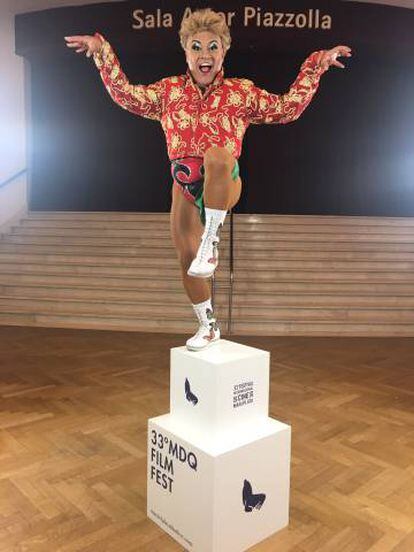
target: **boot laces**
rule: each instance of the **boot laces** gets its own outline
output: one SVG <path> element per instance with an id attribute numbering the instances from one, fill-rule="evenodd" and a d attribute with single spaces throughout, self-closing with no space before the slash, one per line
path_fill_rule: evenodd
<path id="1" fill-rule="evenodd" d="M 214 246 L 218 245 L 219 241 L 219 237 L 212 235 L 211 228 L 212 222 L 210 219 L 209 225 L 206 229 L 201 240 L 201 247 L 200 251 L 199 258 L 201 262 L 207 261 L 211 254 L 211 246 L 213 246 L 213 252 L 214 250 Z"/>

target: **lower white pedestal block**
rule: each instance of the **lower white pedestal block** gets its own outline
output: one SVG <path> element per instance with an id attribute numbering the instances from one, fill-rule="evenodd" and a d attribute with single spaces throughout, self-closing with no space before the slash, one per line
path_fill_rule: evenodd
<path id="1" fill-rule="evenodd" d="M 284 527 L 288 524 L 290 472 L 290 426 L 266 417 L 258 424 L 246 425 L 244 429 L 209 437 L 206 433 L 190 431 L 189 424 L 178 421 L 169 414 L 148 420 L 148 468 L 147 515 L 186 549 L 198 552 L 242 552 Z"/>

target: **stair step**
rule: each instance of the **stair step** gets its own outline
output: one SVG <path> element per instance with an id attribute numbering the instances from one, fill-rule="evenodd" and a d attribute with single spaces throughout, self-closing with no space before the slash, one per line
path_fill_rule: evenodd
<path id="1" fill-rule="evenodd" d="M 134 229 L 96 228 L 89 229 L 80 227 L 76 228 L 44 228 L 14 227 L 9 237 L 22 236 L 20 237 L 53 238 L 64 238 L 68 240 L 73 237 L 76 238 L 81 234 L 82 238 L 101 239 L 104 237 L 114 239 L 118 238 L 144 241 L 148 239 L 152 240 L 157 239 L 161 242 L 163 240 L 171 242 L 171 234 L 169 228 L 154 228 L 143 231 L 138 231 Z M 227 239 L 227 232 L 223 230 L 221 234 L 221 238 Z"/>
<path id="2" fill-rule="evenodd" d="M 233 322 L 231 339 L 244 335 L 291 336 L 350 337 L 356 336 L 361 337 L 414 337 L 414 328 L 412 324 L 370 324 L 322 323 L 316 323 L 312 322 L 304 323 L 297 322 L 265 324 L 261 323 L 253 325 L 240 322 Z M 125 331 L 164 332 L 189 335 L 193 334 L 196 329 L 194 322 L 184 322 L 180 320 L 173 320 L 169 321 L 152 319 L 138 320 L 109 318 L 103 319 L 86 316 L 64 316 L 0 313 L 0 324 L 9 325 L 85 329 Z M 226 329 L 227 321 L 221 319 L 222 336 L 226 336 Z"/>
<path id="3" fill-rule="evenodd" d="M 74 245 L 66 245 L 19 244 L 9 243 L 0 240 L 0 253 L 38 254 L 47 255 L 59 255 L 94 256 L 98 256 L 104 258 L 107 256 L 122 256 L 123 259 L 127 256 L 134 257 L 153 257 L 163 256 L 176 258 L 176 254 L 170 243 L 165 243 L 161 246 L 153 247 L 141 247 L 133 245 L 128 246 L 124 245 L 112 246 L 101 245 L 97 246 L 80 244 Z"/>
<path id="4" fill-rule="evenodd" d="M 414 295 L 359 295 L 317 294 L 295 292 L 290 294 L 251 293 L 250 295 L 234 293 L 233 298 L 234 305 L 242 304 L 247 307 L 264 308 L 277 308 L 289 306 L 297 308 L 302 307 L 373 308 L 414 308 Z M 170 290 L 158 290 L 156 294 L 151 290 L 147 291 L 121 290 L 106 288 L 76 288 L 3 285 L 0 288 L 0 297 L 14 297 L 20 299 L 42 298 L 52 300 L 76 300 L 109 302 L 146 303 L 163 304 L 168 303 L 188 305 L 188 299 L 181 289 L 174 293 Z M 228 294 L 218 289 L 216 296 L 217 304 L 227 304 Z"/>
<path id="5" fill-rule="evenodd" d="M 27 217 L 33 220 L 78 220 L 85 221 L 83 220 L 114 221 L 145 221 L 162 222 L 169 219 L 169 213 L 158 213 L 138 212 L 100 211 L 96 212 L 90 211 L 86 212 L 72 211 L 30 211 Z"/>
<path id="6" fill-rule="evenodd" d="M 275 226 L 271 231 L 265 232 L 248 228 L 244 230 L 236 224 L 235 231 L 235 238 L 243 241 L 247 239 L 251 243 L 269 241 L 273 242 L 284 241 L 300 241 L 317 243 L 321 242 L 345 242 L 350 241 L 367 243 L 371 242 L 380 243 L 414 243 L 414 230 L 389 232 L 385 231 L 380 232 L 375 228 L 370 231 L 358 232 L 349 227 L 345 233 L 342 229 L 330 233 L 325 227 L 318 227 L 318 232 L 314 229 L 304 227 L 288 228 Z M 68 240 L 72 238 L 78 239 L 80 231 L 83 239 L 103 240 L 105 237 L 111 241 L 121 238 L 131 240 L 172 240 L 169 228 L 154 227 L 145 231 L 139 232 L 135 229 L 99 228 L 84 228 L 80 227 L 70 228 L 52 228 L 19 226 L 13 227 L 9 238 L 24 237 L 49 239 L 48 238 Z M 221 234 L 222 241 L 228 238 L 228 225 L 226 225 Z"/>
<path id="7" fill-rule="evenodd" d="M 62 252 L 61 248 L 45 252 L 29 249 L 25 251 L 21 250 L 24 246 L 11 246 L 15 249 L 5 250 L 0 241 L 0 262 L 17 262 L 65 264 L 92 264 L 96 266 L 115 265 L 123 264 L 127 266 L 155 265 L 159 262 L 165 262 L 172 265 L 178 263 L 176 252 L 170 247 L 160 248 L 155 250 L 145 249 L 139 254 L 132 255 L 122 254 L 116 247 L 115 254 L 102 255 L 94 255 L 95 249 L 87 255 L 83 249 L 75 248 L 74 252 Z M 328 252 L 322 251 L 318 252 L 295 250 L 270 250 L 266 251 L 252 250 L 247 253 L 238 251 L 236 246 L 234 253 L 235 266 L 243 262 L 250 263 L 254 258 L 256 268 L 264 263 L 285 262 L 283 263 L 323 262 L 324 266 L 334 263 L 379 263 L 378 266 L 387 266 L 391 263 L 395 266 L 408 266 L 411 270 L 414 265 L 414 253 L 376 252 Z M 229 258 L 228 248 L 220 248 L 220 260 Z"/>
<path id="8" fill-rule="evenodd" d="M 140 233 L 153 233 L 162 237 L 170 236 L 170 221 L 167 217 L 164 221 L 127 221 L 61 220 L 46 220 L 26 219 L 22 221 L 20 225 L 12 227 L 12 234 L 26 235 L 31 233 L 35 235 L 68 235 L 77 234 L 80 229 L 85 236 L 93 236 L 98 234 L 112 236 L 134 236 Z M 414 237 L 414 226 L 360 225 L 356 227 L 341 223 L 329 224 L 322 223 L 318 224 L 306 224 L 302 222 L 291 224 L 283 223 L 278 220 L 270 223 L 253 223 L 243 222 L 236 218 L 234 224 L 234 230 L 241 239 L 254 235 L 261 239 L 265 236 L 268 240 L 287 233 L 292 234 L 322 235 L 335 239 L 335 235 L 357 235 L 361 237 L 374 235 L 383 236 L 409 236 Z M 231 230 L 228 217 L 221 232 L 222 237 Z"/>
<path id="9" fill-rule="evenodd" d="M 122 237 L 113 238 L 73 236 L 69 237 L 59 236 L 22 236 L 14 234 L 7 234 L 0 242 L 0 251 L 13 250 L 9 247 L 30 246 L 26 251 L 38 246 L 38 251 L 65 252 L 75 252 L 82 249 L 87 252 L 108 254 L 116 252 L 129 252 L 136 255 L 140 255 L 145 250 L 149 255 L 154 249 L 165 248 L 167 244 L 171 247 L 170 238 L 126 238 Z M 411 243 L 360 242 L 356 240 L 345 242 L 320 242 L 300 240 L 298 244 L 290 235 L 290 241 L 267 240 L 259 243 L 252 241 L 246 242 L 235 240 L 235 248 L 237 252 L 242 252 L 247 256 L 252 249 L 260 248 L 261 252 L 268 250 L 309 250 L 318 252 L 323 251 L 343 251 L 354 252 L 372 251 L 399 252 L 405 251 L 414 253 L 414 237 Z M 229 240 L 223 239 L 220 245 L 222 250 L 229 247 Z"/>
<path id="10" fill-rule="evenodd" d="M 177 304 L 188 305 L 189 301 L 186 295 L 183 293 L 182 288 L 175 290 L 157 290 L 155 294 L 152 290 L 127 290 L 108 288 L 98 288 L 95 286 L 90 288 L 68 287 L 35 286 L 13 285 L 0 285 L 0 296 L 4 298 L 7 297 L 15 297 L 21 299 L 26 299 L 39 298 L 62 301 L 67 300 L 104 301 L 114 302 L 166 304 L 170 302 Z M 222 291 L 217 291 L 216 296 L 216 301 L 220 304 L 227 304 L 228 299 L 228 295 Z"/>
<path id="11" fill-rule="evenodd" d="M 169 215 L 164 219 L 155 221 L 151 220 L 135 220 L 131 221 L 123 220 L 101 220 L 73 219 L 66 218 L 50 219 L 28 218 L 22 220 L 19 227 L 35 229 L 43 228 L 56 229 L 60 228 L 65 229 L 104 229 L 150 231 L 155 228 L 160 229 L 169 230 L 170 224 Z M 18 226 L 13 227 L 18 229 Z"/>
<path id="12" fill-rule="evenodd" d="M 233 319 L 248 322 L 253 326 L 257 323 L 264 323 L 296 321 L 299 320 L 302 322 L 308 321 L 319 322 L 328 321 L 352 323 L 366 323 L 375 321 L 375 324 L 414 324 L 414 312 L 412 308 L 384 308 L 380 309 L 372 308 L 336 308 L 316 307 L 265 308 L 239 307 L 237 306 L 233 308 Z"/>
<path id="13" fill-rule="evenodd" d="M 8 298 L 0 297 L 0 312 L 5 313 L 25 313 L 71 315 L 88 315 L 96 317 L 131 317 L 143 319 L 147 319 L 148 317 L 155 318 L 182 320 L 188 319 L 194 321 L 194 315 L 190 304 L 175 304 L 171 301 L 166 304 L 144 303 L 140 304 L 135 302 L 135 304 L 91 301 L 87 302 L 83 301 L 60 301 L 45 299 L 26 299 Z M 227 310 L 223 307 L 223 313 Z M 222 309 L 218 306 L 219 311 Z"/>
<path id="14" fill-rule="evenodd" d="M 268 259 L 255 259 L 254 264 L 255 270 L 270 272 L 273 270 L 321 270 L 326 271 L 332 270 L 349 272 L 350 271 L 378 271 L 385 272 L 414 271 L 414 262 L 406 261 L 374 261 L 348 260 L 344 261 L 330 260 L 315 260 L 314 258 L 311 260 L 307 259 L 295 260 L 284 259 L 280 260 Z M 250 265 L 251 270 L 251 263 L 247 263 L 247 259 L 240 259 L 236 258 L 234 261 L 234 270 L 238 272 L 246 270 L 246 266 Z"/>
<path id="15" fill-rule="evenodd" d="M 262 322 L 250 323 L 235 321 L 232 325 L 232 335 L 236 335 L 284 336 L 334 337 L 414 337 L 414 328 L 413 324 L 376 324 L 371 322 L 364 324 L 347 323 L 342 321 L 338 323 L 331 321 L 323 323 L 319 322 L 317 323 L 313 322 L 302 323 L 297 321 L 288 323 L 280 322 L 266 323 Z"/>
<path id="16" fill-rule="evenodd" d="M 256 224 L 261 223 L 265 224 L 268 223 L 272 224 L 276 222 L 282 224 L 316 224 L 349 226 L 353 227 L 364 226 L 401 226 L 414 227 L 414 217 L 408 217 L 343 216 L 321 215 L 284 215 L 262 214 L 235 214 L 235 218 L 240 223 Z M 30 211 L 29 218 L 33 220 L 78 220 L 85 221 L 89 220 L 94 221 L 118 221 L 123 222 L 128 221 L 149 222 L 147 221 L 161 222 L 169 220 L 169 213 L 119 212 L 89 212 L 67 211 Z"/>
<path id="17" fill-rule="evenodd" d="M 19 274 L 0 274 L 0 285 L 20 284 L 27 285 L 75 287 L 91 288 L 92 287 L 140 290 L 179 290 L 183 292 L 181 280 L 170 278 L 127 278 L 75 276 L 66 276 Z M 225 289 L 227 285 L 227 280 L 221 280 L 219 275 L 216 280 L 221 289 Z"/>
<path id="18" fill-rule="evenodd" d="M 104 266 L 65 264 L 54 265 L 50 264 L 8 263 L 2 263 L 0 266 L 0 274 L 32 274 L 55 275 L 71 275 L 125 277 L 144 277 L 181 278 L 181 273 L 176 260 L 173 266 L 169 265 L 163 266 L 159 264 L 156 266 L 124 266 L 120 265 Z"/>
<path id="19" fill-rule="evenodd" d="M 192 321 L 156 319 L 147 317 L 143 319 L 129 318 L 117 318 L 109 317 L 105 318 L 83 315 L 70 316 L 58 315 L 28 314 L 0 313 L 0 325 L 8 325 L 65 328 L 106 330 L 125 331 L 156 332 L 166 332 L 178 334 L 186 334 L 190 335 L 194 334 L 197 328 L 193 317 Z M 225 323 L 223 320 L 220 325 L 225 329 Z"/>
<path id="20" fill-rule="evenodd" d="M 95 261 L 83 262 L 79 260 L 68 262 L 57 262 L 53 259 L 40 261 L 36 257 L 34 262 L 25 261 L 19 262 L 8 261 L 4 255 L 0 254 L 0 273 L 25 272 L 56 274 L 70 273 L 108 275 L 126 275 L 165 274 L 176 277 L 180 275 L 180 270 L 178 260 L 173 258 L 152 257 L 138 258 L 109 263 L 105 263 L 97 256 Z M 280 260 L 256 260 L 254 269 L 260 271 L 259 277 L 263 273 L 263 279 L 269 279 L 272 273 L 295 270 L 299 274 L 310 271 L 319 272 L 333 271 L 338 272 L 363 272 L 369 274 L 376 272 L 387 273 L 390 277 L 392 273 L 401 274 L 405 272 L 412 273 L 414 269 L 414 262 L 389 262 L 337 261 L 316 261 L 304 260 L 300 261 Z M 234 265 L 235 276 L 244 279 L 251 273 L 251 263 L 236 259 Z M 220 270 L 228 269 L 229 261 L 220 257 Z"/>
<path id="21" fill-rule="evenodd" d="M 309 270 L 305 269 L 297 270 L 278 270 L 242 271 L 238 270 L 236 279 L 238 283 L 247 282 L 254 284 L 259 284 L 267 282 L 317 282 L 321 283 L 328 282 L 346 282 L 351 279 L 353 282 L 372 283 L 402 283 L 413 282 L 413 274 L 407 271 L 398 273 L 393 271 L 367 271 L 367 272 L 352 270 L 330 271 L 320 268 L 317 270 Z"/>
<path id="22" fill-rule="evenodd" d="M 98 247 L 81 245 L 69 246 L 64 246 L 9 244 L 0 241 L 0 261 L 22 261 L 43 262 L 70 262 L 82 264 L 115 264 L 124 263 L 131 266 L 146 262 L 145 259 L 174 259 L 176 263 L 177 255 L 171 244 L 153 248 L 139 248 L 134 246 Z M 414 252 L 404 251 L 395 251 L 393 247 L 388 251 L 380 250 L 376 251 L 364 250 L 347 251 L 337 247 L 333 250 L 322 250 L 302 249 L 297 245 L 293 247 L 282 246 L 277 249 L 271 248 L 250 249 L 245 246 L 241 249 L 236 242 L 234 250 L 234 259 L 249 262 L 256 259 L 261 260 L 288 260 L 299 261 L 306 260 L 335 261 L 398 262 L 414 262 Z M 220 247 L 220 260 L 227 259 L 229 255 L 228 247 Z"/>
<path id="23" fill-rule="evenodd" d="M 182 320 L 187 319 L 193 320 L 194 316 L 190 305 L 184 305 L 169 303 L 167 308 L 165 304 L 125 304 L 108 302 L 60 301 L 45 299 L 21 299 L 0 297 L 0 313 L 26 313 L 69 315 L 88 315 L 96 317 L 106 316 L 115 317 L 131 317 L 145 319 L 149 316 L 153 318 L 176 319 Z M 348 308 L 306 307 L 274 308 L 262 307 L 258 309 L 250 306 L 233 307 L 233 318 L 253 324 L 269 322 L 283 322 L 299 320 L 302 322 L 309 321 L 319 322 L 332 320 L 336 322 L 359 323 L 374 320 L 376 324 L 384 323 L 409 324 L 414 324 L 414 312 L 412 308 L 370 308 Z M 218 307 L 218 315 L 220 315 L 220 307 Z"/>
<path id="24" fill-rule="evenodd" d="M 91 237 L 75 235 L 71 236 L 59 236 L 47 235 L 43 236 L 30 234 L 26 235 L 8 234 L 2 239 L 2 243 L 27 244 L 58 245 L 58 246 L 73 245 L 81 245 L 108 246 L 118 246 L 132 245 L 138 248 L 152 248 L 161 246 L 171 242 L 170 236 L 166 234 L 165 238 L 159 237 L 142 237 L 137 236 L 133 237 L 102 237 L 102 235 L 98 235 Z M 225 240 L 222 240 L 225 244 Z"/>
<path id="25" fill-rule="evenodd" d="M 278 295 L 266 293 L 261 294 L 257 293 L 252 293 L 248 295 L 235 293 L 233 296 L 233 305 L 243 305 L 239 308 L 272 309 L 278 309 L 283 307 L 296 308 L 303 308 L 307 307 L 318 308 L 336 308 L 340 309 L 347 308 L 353 309 L 360 308 L 397 308 L 414 309 L 414 296 L 408 295 L 385 295 L 377 294 L 368 296 L 364 295 L 310 294 L 287 293 Z"/>
<path id="26" fill-rule="evenodd" d="M 271 293 L 278 294 L 314 294 L 319 295 L 323 294 L 358 295 L 364 294 L 369 296 L 378 294 L 383 295 L 414 295 L 414 282 L 404 284 L 392 282 L 386 283 L 360 283 L 338 282 L 334 283 L 330 282 L 293 282 L 289 281 L 279 282 L 246 282 L 248 281 L 241 282 L 236 278 L 233 288 L 234 292 L 242 295 Z"/>
<path id="27" fill-rule="evenodd" d="M 103 278 L 114 281 L 118 279 L 120 285 L 134 285 L 135 281 L 151 278 L 158 280 L 168 280 L 181 282 L 181 274 L 178 267 L 101 267 L 68 265 L 52 266 L 17 264 L 5 264 L 0 267 L 0 283 L 11 283 L 3 280 L 9 278 L 16 282 L 16 277 L 31 276 L 36 276 L 47 279 L 52 278 L 79 278 L 90 284 Z M 379 271 L 326 271 L 322 269 L 314 270 L 264 270 L 253 272 L 246 269 L 242 271 L 238 270 L 235 282 L 239 284 L 247 283 L 256 286 L 268 283 L 289 282 L 313 283 L 318 282 L 319 284 L 337 282 L 346 283 L 350 278 L 355 283 L 413 283 L 413 277 L 411 273 L 407 272 Z M 228 270 L 221 266 L 217 271 L 216 279 L 223 282 L 229 280 Z"/>
<path id="28" fill-rule="evenodd" d="M 30 264 L 46 266 L 50 265 L 59 266 L 72 265 L 93 266 L 97 267 L 104 266 L 109 267 L 113 266 L 138 267 L 144 266 L 149 267 L 151 266 L 178 267 L 178 261 L 175 255 L 169 255 L 135 256 L 128 257 L 122 256 L 94 256 L 55 254 L 39 254 L 4 253 L 0 251 L 0 270 L 3 265 L 12 263 L 19 264 Z"/>
<path id="29" fill-rule="evenodd" d="M 275 215 L 235 215 L 234 220 L 234 256 L 233 335 L 351 335 L 384 336 L 389 335 L 414 336 L 414 218 L 352 217 Z M 196 326 L 191 307 L 183 289 L 177 255 L 172 244 L 169 213 L 32 212 L 10 233 L 0 238 L 0 324 L 106 329 L 111 330 L 194 333 Z M 216 301 L 221 329 L 225 324 L 228 306 L 229 274 L 229 224 L 227 219 L 221 234 L 221 262 L 216 277 Z"/>

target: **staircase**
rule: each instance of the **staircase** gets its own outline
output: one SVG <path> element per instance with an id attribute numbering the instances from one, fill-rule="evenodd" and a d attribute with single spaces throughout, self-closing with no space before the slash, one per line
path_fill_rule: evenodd
<path id="1" fill-rule="evenodd" d="M 414 336 L 414 218 L 400 218 L 266 215 L 235 215 L 234 232 L 235 244 L 232 333 L 238 335 L 381 336 Z M 180 271 L 169 233 L 169 215 L 154 213 L 126 213 L 32 212 L 0 240 L 0 324 L 13 325 L 186 333 L 195 330 L 194 315 L 181 283 Z M 228 311 L 229 271 L 229 225 L 227 220 L 221 235 L 219 270 L 216 279 L 216 303 L 221 326 L 225 331 Z"/>

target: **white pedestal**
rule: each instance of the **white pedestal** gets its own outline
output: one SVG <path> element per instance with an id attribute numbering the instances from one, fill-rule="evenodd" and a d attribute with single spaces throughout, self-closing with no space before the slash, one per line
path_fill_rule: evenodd
<path id="1" fill-rule="evenodd" d="M 187 550 L 199 552 L 242 552 L 288 524 L 290 469 L 290 427 L 268 417 L 269 381 L 269 353 L 225 340 L 221 341 L 205 351 L 197 353 L 187 351 L 185 347 L 171 349 L 171 412 L 148 421 L 148 470 L 147 515 Z"/>
<path id="2" fill-rule="evenodd" d="M 193 431 L 204 431 L 215 434 L 232 430 L 243 430 L 245 424 L 259 422 L 268 417 L 269 393 L 269 366 L 270 356 L 268 352 L 225 340 L 221 341 L 202 352 L 196 353 L 189 351 L 184 347 L 171 349 L 170 396 L 170 412 L 175 421 L 190 425 Z M 196 398 L 191 401 L 185 391 L 186 378 L 189 383 L 191 394 Z"/>

